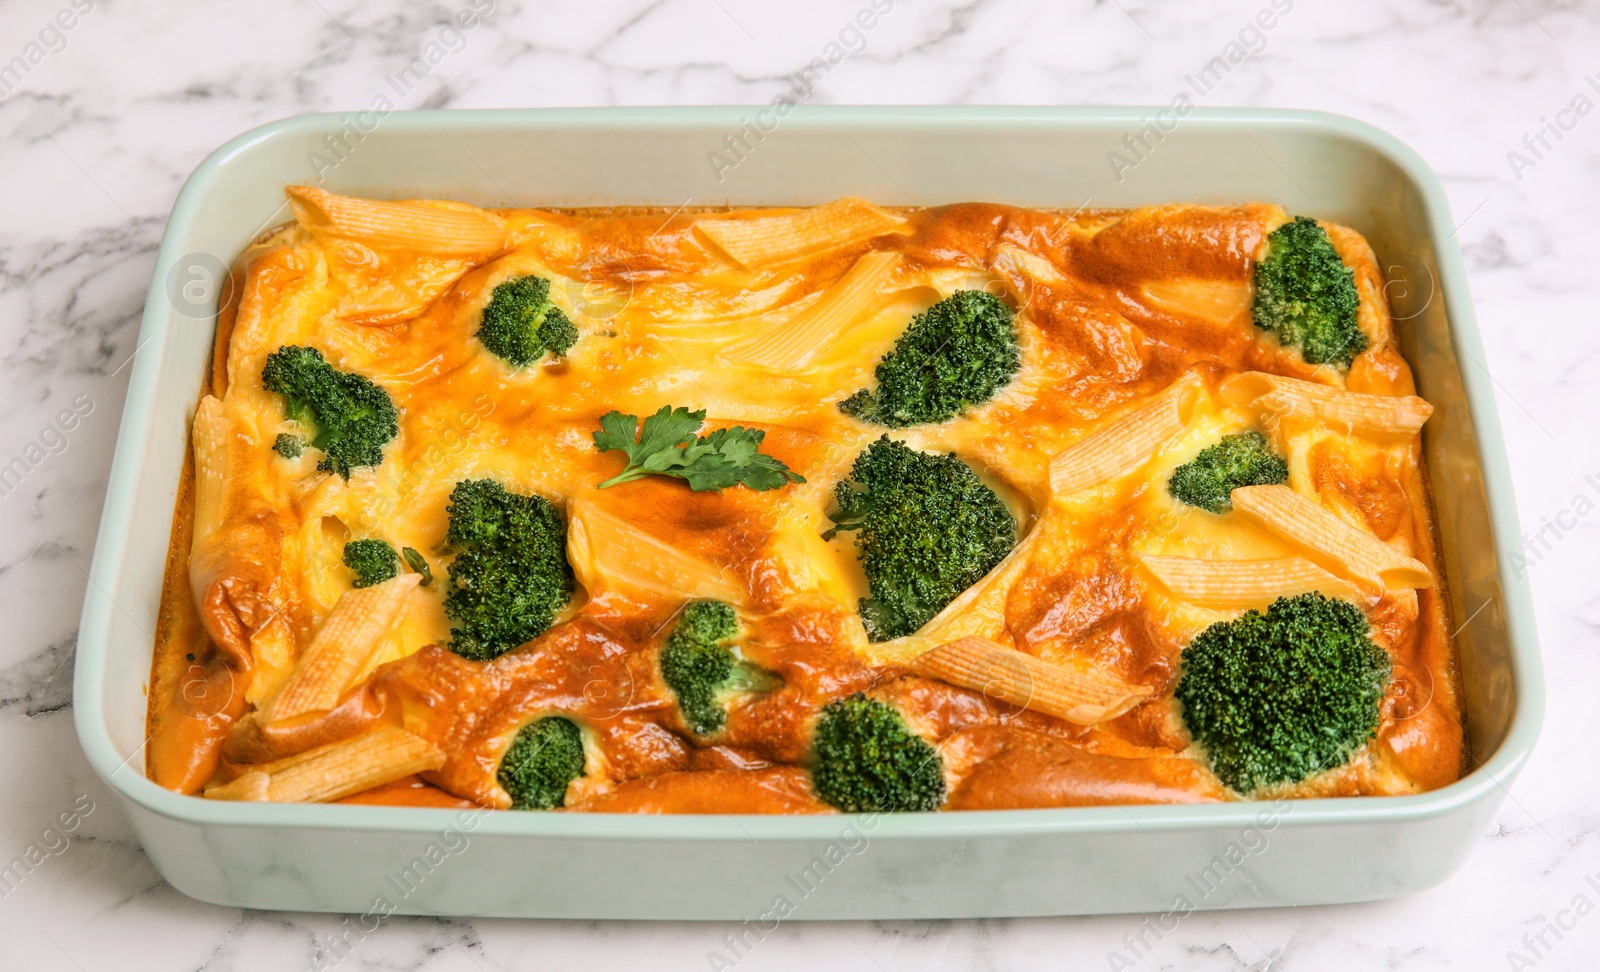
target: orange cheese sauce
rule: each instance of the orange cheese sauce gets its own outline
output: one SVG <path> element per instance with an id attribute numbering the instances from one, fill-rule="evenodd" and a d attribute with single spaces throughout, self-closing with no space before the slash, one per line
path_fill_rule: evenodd
<path id="1" fill-rule="evenodd" d="M 1251 263 L 1285 213 L 1266 204 L 1068 213 L 967 203 L 901 213 L 907 229 L 748 269 L 696 229 L 704 219 L 769 215 L 628 210 L 495 212 L 508 228 L 504 251 L 478 256 L 428 254 L 296 223 L 266 234 L 240 258 L 208 385 L 225 421 L 226 482 L 179 501 L 152 680 L 148 772 L 160 784 L 186 793 L 382 724 L 404 725 L 446 754 L 442 768 L 376 788 L 346 802 L 508 807 L 495 771 L 515 732 L 534 717 L 562 713 L 582 726 L 590 764 L 565 801 L 570 812 L 832 813 L 810 790 L 810 727 L 827 702 L 860 691 L 893 703 L 944 755 L 951 810 L 1232 799 L 1186 734 L 1172 694 L 1183 644 L 1223 614 L 1182 603 L 1139 566 L 1139 553 L 1236 558 L 1281 555 L 1283 544 L 1229 516 L 1180 510 L 1164 489 L 1168 473 L 1218 437 L 1252 425 L 1216 391 L 1228 374 L 1254 369 L 1388 395 L 1411 393 L 1371 251 L 1355 232 L 1329 225 L 1330 237 L 1356 275 L 1369 347 L 1346 375 L 1308 365 L 1251 323 Z M 854 604 L 867 590 L 849 535 L 824 543 L 833 489 L 859 452 L 885 432 L 920 449 L 957 453 L 1003 497 L 1033 540 L 1018 568 L 989 579 L 955 629 L 1148 689 L 1150 699 L 1106 724 L 1087 728 L 909 673 L 918 641 L 868 643 Z M 444 609 L 446 501 L 456 481 L 487 477 L 574 509 L 607 513 L 723 577 L 744 624 L 741 653 L 782 677 L 782 689 L 740 701 L 714 741 L 697 740 L 682 723 L 655 661 L 670 620 L 692 592 L 665 593 L 631 582 L 638 550 L 607 546 L 574 566 L 581 588 L 547 633 L 491 662 L 452 655 Z M 1438 787 L 1459 776 L 1464 748 L 1457 671 L 1441 589 L 1389 592 L 1369 614 L 1396 667 L 1378 735 L 1345 765 L 1290 789 L 1285 795 L 1396 794 Z M 1024 365 L 992 402 L 944 424 L 889 431 L 843 415 L 836 403 L 873 382 L 873 367 L 914 315 L 958 289 L 988 289 L 1014 307 Z M 341 549 L 353 537 L 377 537 L 427 554 L 437 582 L 416 592 L 359 683 L 331 710 L 271 724 L 257 718 L 350 582 Z M 1376 444 L 1326 429 L 1287 427 L 1274 432 L 1298 488 L 1441 574 L 1418 441 Z M 380 466 L 358 468 L 349 479 L 315 471 L 316 451 L 290 462 L 271 451 L 276 434 L 293 428 L 259 378 L 266 355 L 287 343 L 316 346 L 336 367 L 368 376 L 393 396 L 401 428 Z M 765 430 L 763 447 L 807 480 L 775 491 L 692 492 L 681 480 L 650 478 L 598 491 L 624 462 L 590 441 L 606 411 L 647 415 L 666 405 L 707 410 L 709 428 L 739 424 Z M 1201 379 L 1199 417 L 1168 453 L 1050 514 L 1049 459 L 1118 413 L 1190 373 Z M 895 250 L 903 258 L 872 309 L 803 368 L 771 372 L 727 352 L 811 307 L 868 250 Z M 567 356 L 514 371 L 473 338 L 495 285 L 533 272 L 581 332 Z"/>

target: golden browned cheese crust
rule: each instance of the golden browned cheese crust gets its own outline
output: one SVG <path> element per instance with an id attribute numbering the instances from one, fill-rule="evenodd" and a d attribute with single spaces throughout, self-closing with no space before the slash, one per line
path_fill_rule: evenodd
<path id="1" fill-rule="evenodd" d="M 824 704 L 859 691 L 893 703 L 945 757 L 949 810 L 1231 800 L 1188 735 L 1172 696 L 1183 646 L 1204 627 L 1237 614 L 1184 601 L 1141 565 L 1146 554 L 1234 559 L 1292 554 L 1285 542 L 1232 516 L 1183 515 L 1164 487 L 1167 474 L 1205 444 L 1252 421 L 1221 392 L 1229 376 L 1253 370 L 1386 397 L 1415 394 L 1395 339 L 1375 258 L 1358 233 L 1324 225 L 1356 280 L 1369 347 L 1346 373 L 1309 365 L 1251 322 L 1251 270 L 1269 232 L 1288 218 L 1277 206 L 1171 206 L 1071 214 L 975 203 L 893 213 L 903 227 L 747 267 L 711 241 L 705 220 L 759 218 L 785 211 L 504 210 L 480 215 L 504 240 L 450 251 L 356 235 L 319 217 L 297 196 L 297 222 L 268 233 L 239 259 L 196 432 L 196 458 L 178 506 L 152 679 L 148 771 L 158 783 L 187 794 L 383 725 L 402 726 L 439 748 L 443 765 L 346 799 L 353 802 L 509 807 L 495 773 L 512 736 L 532 718 L 559 712 L 583 726 L 590 771 L 568 791 L 567 810 L 648 813 L 831 813 L 809 787 L 810 731 Z M 1025 542 L 929 632 L 870 644 L 854 607 L 866 589 L 849 535 L 824 542 L 833 486 L 882 430 L 841 414 L 837 402 L 873 382 L 872 368 L 914 315 L 958 289 L 988 289 L 1016 309 L 1023 368 L 994 400 L 953 421 L 891 432 L 920 450 L 959 453 L 1017 513 Z M 742 700 L 712 741 L 688 732 L 657 669 L 664 628 L 692 592 L 664 593 L 631 583 L 603 549 L 574 565 L 581 587 L 550 630 L 487 663 L 452 655 L 443 607 L 447 495 L 458 480 L 491 477 L 560 505 L 607 513 L 723 574 L 744 625 L 743 655 L 782 677 L 782 689 Z M 1384 590 L 1368 607 L 1375 637 L 1396 663 L 1378 734 L 1346 764 L 1284 791 L 1289 796 L 1409 793 L 1456 780 L 1464 757 L 1458 679 L 1419 436 L 1377 439 L 1289 420 L 1273 432 L 1296 491 L 1433 570 L 1435 586 Z M 374 536 L 428 553 L 439 582 L 413 593 L 359 679 L 334 708 L 274 721 L 263 713 L 351 581 L 340 557 L 347 539 Z M 285 410 L 260 381 L 266 355 L 286 344 L 313 345 L 341 369 L 367 375 L 394 398 L 401 428 L 380 466 L 357 468 L 348 480 L 272 452 Z M 589 435 L 611 409 L 646 416 L 664 405 L 707 409 L 709 425 L 764 429 L 763 449 L 806 477 L 782 490 L 691 492 L 680 479 L 651 478 L 597 491 L 623 460 L 596 451 Z M 918 652 L 968 634 L 1146 692 L 1132 709 L 1087 727 L 911 671 Z M 1182 379 L 1197 387 L 1197 416 L 1163 454 L 1079 499 L 1053 497 L 1049 463 L 1070 445 Z M 900 255 L 872 308 L 802 367 L 770 370 L 735 353 L 741 344 L 806 311 L 872 250 Z M 514 371 L 473 338 L 494 286 L 531 273 L 544 277 L 581 336 L 566 356 Z"/>

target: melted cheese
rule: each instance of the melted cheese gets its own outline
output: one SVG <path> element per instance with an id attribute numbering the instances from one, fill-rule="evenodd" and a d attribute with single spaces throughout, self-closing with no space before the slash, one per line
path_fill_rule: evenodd
<path id="1" fill-rule="evenodd" d="M 200 719 L 173 702 L 177 655 L 211 651 L 197 623 L 161 625 L 152 695 L 153 777 L 186 793 L 262 758 L 287 755 L 385 721 L 403 723 L 445 751 L 447 764 L 424 783 L 388 784 L 364 800 L 429 803 L 452 797 L 504 807 L 494 768 L 516 728 L 537 715 L 562 712 L 584 726 L 592 773 L 569 796 L 574 809 L 709 812 L 732 804 L 744 812 L 824 811 L 803 786 L 810 722 L 825 702 L 862 688 L 895 702 L 923 734 L 946 745 L 952 807 L 1006 807 L 1227 798 L 1183 731 L 1171 695 L 1182 644 L 1224 614 L 1176 601 L 1136 565 L 1139 553 L 1242 559 L 1288 555 L 1284 543 L 1237 520 L 1180 507 L 1163 488 L 1170 471 L 1222 435 L 1252 426 L 1216 389 L 1228 375 L 1252 369 L 1336 383 L 1253 327 L 1248 313 L 1251 260 L 1285 214 L 1273 207 L 1160 207 L 1124 213 L 1061 213 L 972 204 L 901 213 L 908 229 L 753 268 L 735 262 L 695 232 L 693 214 L 663 222 L 665 211 L 501 211 L 508 248 L 497 256 L 434 255 L 340 237 L 320 223 L 274 231 L 240 258 L 241 300 L 224 314 L 207 421 L 227 424 L 226 487 L 210 495 L 191 561 L 175 529 L 165 611 L 204 620 L 210 641 L 234 651 L 251 706 L 270 696 L 350 580 L 339 559 L 346 539 L 373 536 L 427 553 L 439 582 L 420 591 L 379 652 L 372 673 L 334 712 L 295 726 L 262 727 L 235 705 Z M 823 542 L 832 487 L 881 430 L 842 415 L 836 402 L 873 381 L 872 368 L 914 314 L 961 288 L 996 292 L 1016 308 L 1023 369 L 993 401 L 947 423 L 892 432 L 916 448 L 959 453 L 1010 505 L 1026 535 L 1016 554 L 920 634 L 883 645 L 868 644 L 854 605 L 866 588 L 849 536 Z M 714 746 L 679 733 L 653 660 L 663 626 L 691 591 L 670 590 L 674 562 L 628 565 L 650 581 L 605 575 L 607 550 L 593 550 L 578 574 L 588 582 L 546 635 L 490 663 L 451 656 L 443 605 L 447 495 L 458 480 L 488 477 L 640 532 L 619 555 L 648 558 L 657 547 L 704 568 L 746 618 L 744 654 L 783 676 L 785 688 L 737 706 Z M 1398 793 L 1443 785 L 1460 772 L 1462 727 L 1442 592 L 1438 588 L 1390 593 L 1371 614 L 1400 671 L 1377 738 L 1343 768 L 1310 780 L 1295 793 Z M 691 493 L 681 481 L 654 478 L 599 492 L 622 460 L 591 445 L 599 415 L 614 409 L 645 415 L 666 404 L 707 410 L 712 424 L 750 424 L 767 431 L 764 446 L 808 481 L 770 492 Z M 259 382 L 265 356 L 284 344 L 308 344 L 387 389 L 400 411 L 400 431 L 381 464 L 343 478 L 315 471 L 316 451 L 290 463 L 270 450 L 285 421 L 282 401 Z M 1418 441 L 1372 443 L 1318 427 L 1281 430 L 1293 486 L 1430 565 L 1436 561 Z M 971 633 L 1150 689 L 1153 701 L 1090 730 L 910 675 L 896 665 L 921 647 Z M 1047 463 L 1065 446 L 1189 372 L 1206 388 L 1185 433 L 1137 471 L 1052 505 Z M 774 373 L 727 352 L 806 310 L 870 248 L 898 251 L 901 263 L 873 309 L 800 371 Z M 496 284 L 533 272 L 581 332 L 567 357 L 514 371 L 474 340 L 480 314 Z M 1345 379 L 1351 391 L 1410 394 L 1372 255 L 1356 233 L 1333 226 L 1331 237 L 1361 284 L 1361 324 L 1372 342 Z M 1427 685 L 1428 703 L 1415 712 L 1416 683 Z"/>

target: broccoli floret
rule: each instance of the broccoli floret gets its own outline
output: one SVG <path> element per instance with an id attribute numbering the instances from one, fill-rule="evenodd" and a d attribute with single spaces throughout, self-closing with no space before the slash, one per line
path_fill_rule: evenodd
<path id="1" fill-rule="evenodd" d="M 383 540 L 374 538 L 365 538 L 348 541 L 343 549 L 343 563 L 356 574 L 353 584 L 355 588 L 369 587 L 396 577 L 398 573 L 398 558 L 393 547 Z"/>
<path id="2" fill-rule="evenodd" d="M 383 459 L 383 447 L 398 434 L 397 412 L 388 393 L 366 377 L 337 370 L 314 347 L 284 346 L 269 355 L 262 370 L 262 381 L 267 390 L 284 395 L 287 417 L 316 431 L 309 444 L 325 453 L 317 469 L 335 472 L 348 479 L 353 467 L 378 465 Z M 281 435 L 276 448 L 286 457 Z"/>
<path id="3" fill-rule="evenodd" d="M 776 676 L 735 657 L 727 644 L 737 633 L 737 619 L 733 608 L 723 601 L 695 601 L 685 606 L 659 655 L 663 680 L 676 696 L 683 719 L 697 735 L 710 735 L 722 729 L 726 722 L 728 701 L 733 696 L 744 692 L 763 691 L 776 687 Z"/>
<path id="4" fill-rule="evenodd" d="M 1273 451 L 1267 439 L 1262 433 L 1254 430 L 1224 437 L 1215 444 L 1200 451 L 1193 459 L 1175 469 L 1168 483 L 1169 493 L 1180 502 L 1219 514 L 1232 511 L 1231 492 L 1238 487 L 1287 483 L 1288 479 L 1288 464 Z"/>
<path id="5" fill-rule="evenodd" d="M 1204 746 L 1219 780 L 1246 795 L 1262 785 L 1299 782 L 1314 774 L 1343 764 L 1352 752 L 1374 735 L 1392 664 L 1386 652 L 1369 638 L 1369 621 L 1355 605 L 1313 592 L 1276 600 L 1264 613 L 1252 610 L 1233 620 L 1216 623 L 1194 638 L 1182 653 L 1182 674 L 1175 692 L 1190 732 Z"/>
<path id="6" fill-rule="evenodd" d="M 273 448 L 281 457 L 292 460 L 298 458 L 303 454 L 306 444 L 305 439 L 300 436 L 287 433 L 281 433 L 276 437 Z"/>
<path id="7" fill-rule="evenodd" d="M 509 492 L 497 481 L 488 479 L 457 482 L 450 497 L 447 542 L 456 555 L 448 568 L 448 589 L 444 604 L 446 615 L 455 623 L 450 648 L 463 657 L 476 660 L 492 659 L 544 632 L 574 592 L 574 576 L 565 555 L 566 526 L 561 512 L 545 498 Z"/>
<path id="8" fill-rule="evenodd" d="M 814 789 L 820 798 L 844 812 L 930 811 L 939 808 L 947 794 L 943 762 L 938 750 L 908 729 L 899 711 L 887 704 L 859 694 L 827 704 L 818 719 L 814 737 L 815 766 L 812 773 Z"/>
<path id="9" fill-rule="evenodd" d="M 945 421 L 990 400 L 997 391 L 1009 383 L 1020 367 L 1021 357 L 1010 309 L 995 296 L 983 291 L 958 291 L 915 318 L 876 367 L 877 392 L 863 389 L 838 404 L 842 412 L 867 422 L 897 428 Z"/>
<path id="10" fill-rule="evenodd" d="M 476 336 L 487 349 L 516 368 L 526 367 L 543 357 L 547 351 L 560 357 L 577 341 L 578 331 L 564 312 L 549 299 L 550 281 L 536 276 L 527 276 L 503 282 L 496 287 L 484 311 Z"/>
<path id="11" fill-rule="evenodd" d="M 1357 325 L 1358 296 L 1351 269 L 1343 264 L 1324 230 L 1312 218 L 1298 217 L 1268 234 L 1268 255 L 1254 265 L 1254 321 L 1258 327 L 1275 332 L 1284 347 L 1298 347 L 1304 360 L 1312 364 L 1332 364 L 1347 370 L 1356 355 L 1368 348 L 1368 340 Z"/>
<path id="12" fill-rule="evenodd" d="M 528 724 L 520 730 L 502 759 L 497 776 L 498 782 L 512 798 L 514 810 L 547 810 L 564 805 L 566 791 L 570 783 L 585 773 L 585 754 L 580 730 L 571 720 L 557 716 L 550 716 Z"/>
<path id="13" fill-rule="evenodd" d="M 837 531 L 856 531 L 856 546 L 872 595 L 860 600 L 859 610 L 870 640 L 880 641 L 911 634 L 994 567 L 1011 551 L 1016 541 L 1016 524 L 1006 504 L 957 456 L 922 453 L 883 436 L 855 459 L 849 479 L 835 485 L 836 510 L 828 515 L 837 525 L 823 536 L 830 539 Z"/>

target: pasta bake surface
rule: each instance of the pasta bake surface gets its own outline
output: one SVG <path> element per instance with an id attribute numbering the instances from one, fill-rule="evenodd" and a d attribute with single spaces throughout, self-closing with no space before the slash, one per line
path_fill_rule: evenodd
<path id="1" fill-rule="evenodd" d="M 808 813 L 844 810 L 989 809 L 1421 792 L 1456 780 L 1464 760 L 1462 708 L 1419 437 L 1429 412 L 1399 351 L 1374 254 L 1355 231 L 1262 205 L 1064 212 L 975 203 L 897 211 L 850 198 L 803 210 L 484 210 L 452 202 L 375 202 L 291 186 L 295 222 L 261 236 L 239 259 L 193 431 L 191 467 L 175 518 L 150 691 L 148 774 L 164 787 L 214 798 L 678 813 Z M 1353 291 L 1351 344 L 1324 349 L 1294 300 L 1268 306 L 1272 253 L 1296 235 L 1338 255 L 1321 280 Z M 862 456 L 874 450 L 943 484 L 927 496 L 904 487 L 867 492 Z M 634 471 L 633 428 L 664 409 L 685 409 L 690 427 Z M 873 583 L 878 542 L 884 559 L 918 564 L 915 596 Z M 1302 629 L 1338 618 L 1348 692 L 1319 674 L 1336 639 Z M 281 348 L 315 349 L 296 365 L 343 378 L 302 392 Z M 1014 341 L 1014 361 L 974 366 L 963 342 Z M 1257 671 L 1273 673 L 1259 707 L 1233 708 L 1232 690 Z M 913 553 L 879 525 L 893 503 L 912 510 Z M 512 599 L 532 562 L 568 583 Z M 469 502 L 509 510 L 495 525 L 467 524 Z M 1336 725 L 1350 744 L 1329 750 L 1301 742 Z M 1249 465 L 1248 480 L 1205 476 Z M 1334 723 L 1295 726 L 1297 711 Z"/>

